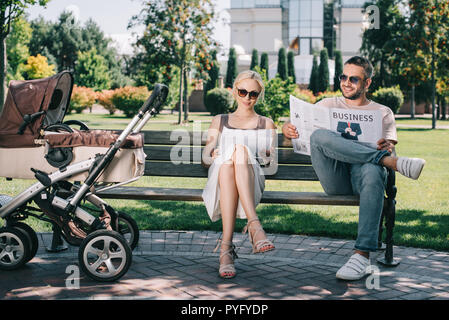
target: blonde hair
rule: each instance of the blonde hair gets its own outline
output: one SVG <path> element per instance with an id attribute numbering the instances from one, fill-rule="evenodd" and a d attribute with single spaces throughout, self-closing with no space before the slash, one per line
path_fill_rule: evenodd
<path id="1" fill-rule="evenodd" d="M 261 100 L 263 102 L 265 89 L 263 81 L 259 73 L 255 71 L 251 70 L 247 70 L 238 74 L 238 75 L 234 81 L 232 90 L 234 97 L 235 98 L 237 94 L 237 90 L 236 85 L 242 81 L 247 79 L 251 79 L 257 81 L 261 89 L 257 101 Z"/>

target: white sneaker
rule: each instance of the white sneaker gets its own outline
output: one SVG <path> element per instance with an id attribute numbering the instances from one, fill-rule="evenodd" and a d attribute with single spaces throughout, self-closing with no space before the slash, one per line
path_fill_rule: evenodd
<path id="1" fill-rule="evenodd" d="M 407 177 L 415 180 L 419 177 L 424 166 L 426 161 L 424 159 L 416 158 L 398 157 L 397 164 L 397 168 L 398 172 Z"/>
<path id="2" fill-rule="evenodd" d="M 364 277 L 366 274 L 367 267 L 370 265 L 370 260 L 363 256 L 355 252 L 350 258 L 337 272 L 336 275 L 337 278 L 345 280 L 358 280 Z"/>

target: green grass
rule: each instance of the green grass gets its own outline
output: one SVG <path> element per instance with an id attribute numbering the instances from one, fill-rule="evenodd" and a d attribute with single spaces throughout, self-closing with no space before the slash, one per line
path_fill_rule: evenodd
<path id="1" fill-rule="evenodd" d="M 178 114 L 160 114 L 148 121 L 143 130 L 175 130 L 179 128 L 191 130 L 195 128 L 196 130 L 201 124 L 201 130 L 207 130 L 210 125 L 211 116 L 207 115 L 194 115 L 196 114 L 189 115 L 189 121 L 188 125 L 184 124 L 180 126 L 177 123 L 178 119 Z M 78 120 L 83 122 L 91 129 L 124 129 L 131 119 L 127 118 L 123 115 L 95 114 L 81 113 L 83 114 L 70 114 L 65 117 L 63 121 L 72 120 Z"/>
<path id="2" fill-rule="evenodd" d="M 429 126 L 430 129 L 432 125 L 432 120 L 431 118 L 427 118 L 421 117 L 417 116 L 419 117 L 415 117 L 415 119 L 407 118 L 397 118 L 396 121 L 397 124 L 406 125 L 422 125 Z M 436 123 L 437 125 L 448 126 L 449 126 L 449 119 L 445 119 L 447 120 L 437 120 Z"/>
<path id="3" fill-rule="evenodd" d="M 440 250 L 449 250 L 449 130 L 438 130 L 407 128 L 399 128 L 397 151 L 399 155 L 425 158 L 427 163 L 419 180 L 414 181 L 397 174 L 396 184 L 398 188 L 396 221 L 394 236 L 394 244 Z M 266 231 L 272 233 L 297 234 L 323 236 L 346 239 L 355 239 L 357 234 L 358 214 L 358 207 L 297 205 L 274 205 L 262 204 L 257 207 L 257 211 Z M 202 202 L 107 200 L 113 207 L 131 214 L 137 220 L 140 230 L 221 230 L 221 221 L 211 223 Z M 132 184 L 138 186 L 203 188 L 207 179 L 198 178 L 143 177 Z M 266 180 L 266 190 L 323 191 L 318 182 L 278 181 Z M 0 178 L 0 193 L 15 196 L 35 181 L 29 180 L 16 180 L 10 181 Z M 81 115 L 92 124 L 97 122 L 101 128 L 112 128 L 110 124 L 115 121 L 117 126 L 125 126 L 129 119 L 99 115 Z M 29 224 L 38 231 L 51 231 L 47 224 L 30 218 Z M 237 220 L 236 233 L 243 228 L 245 220 Z M 168 130 L 169 123 L 160 123 L 164 129 L 157 130 Z M 84 120 L 78 115 L 73 115 L 73 119 Z M 147 127 L 153 127 L 153 123 L 149 123 Z M 170 115 L 165 118 L 171 120 Z"/>

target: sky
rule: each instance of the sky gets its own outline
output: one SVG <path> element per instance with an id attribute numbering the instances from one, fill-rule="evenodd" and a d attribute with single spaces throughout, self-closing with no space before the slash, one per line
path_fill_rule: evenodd
<path id="1" fill-rule="evenodd" d="M 142 26 L 132 29 L 127 29 L 131 17 L 138 14 L 142 8 L 143 0 L 51 0 L 46 7 L 41 7 L 37 5 L 29 7 L 26 12 L 31 20 L 37 18 L 40 14 L 46 20 L 56 21 L 61 12 L 65 10 L 70 10 L 80 21 L 82 25 L 91 17 L 100 27 L 105 34 L 117 42 L 117 47 L 121 53 L 132 54 L 132 49 L 131 44 L 133 40 L 132 32 L 138 32 L 144 28 Z M 225 10 L 230 7 L 230 0 L 213 0 L 219 21 L 215 25 L 215 31 L 212 37 L 223 45 L 223 52 L 227 52 L 230 45 L 230 27 L 223 21 L 229 21 L 229 13 Z"/>

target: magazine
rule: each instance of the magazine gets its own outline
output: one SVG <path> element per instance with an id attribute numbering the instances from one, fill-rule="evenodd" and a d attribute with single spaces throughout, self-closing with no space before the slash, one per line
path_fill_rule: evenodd
<path id="1" fill-rule="evenodd" d="M 310 135 L 317 129 L 328 129 L 340 133 L 342 137 L 377 149 L 377 142 L 382 136 L 382 115 L 380 110 L 354 110 L 339 108 L 330 108 L 308 103 L 290 95 L 290 119 L 292 124 L 296 126 L 300 137 L 292 140 L 294 152 L 307 155 L 310 155 Z"/>

